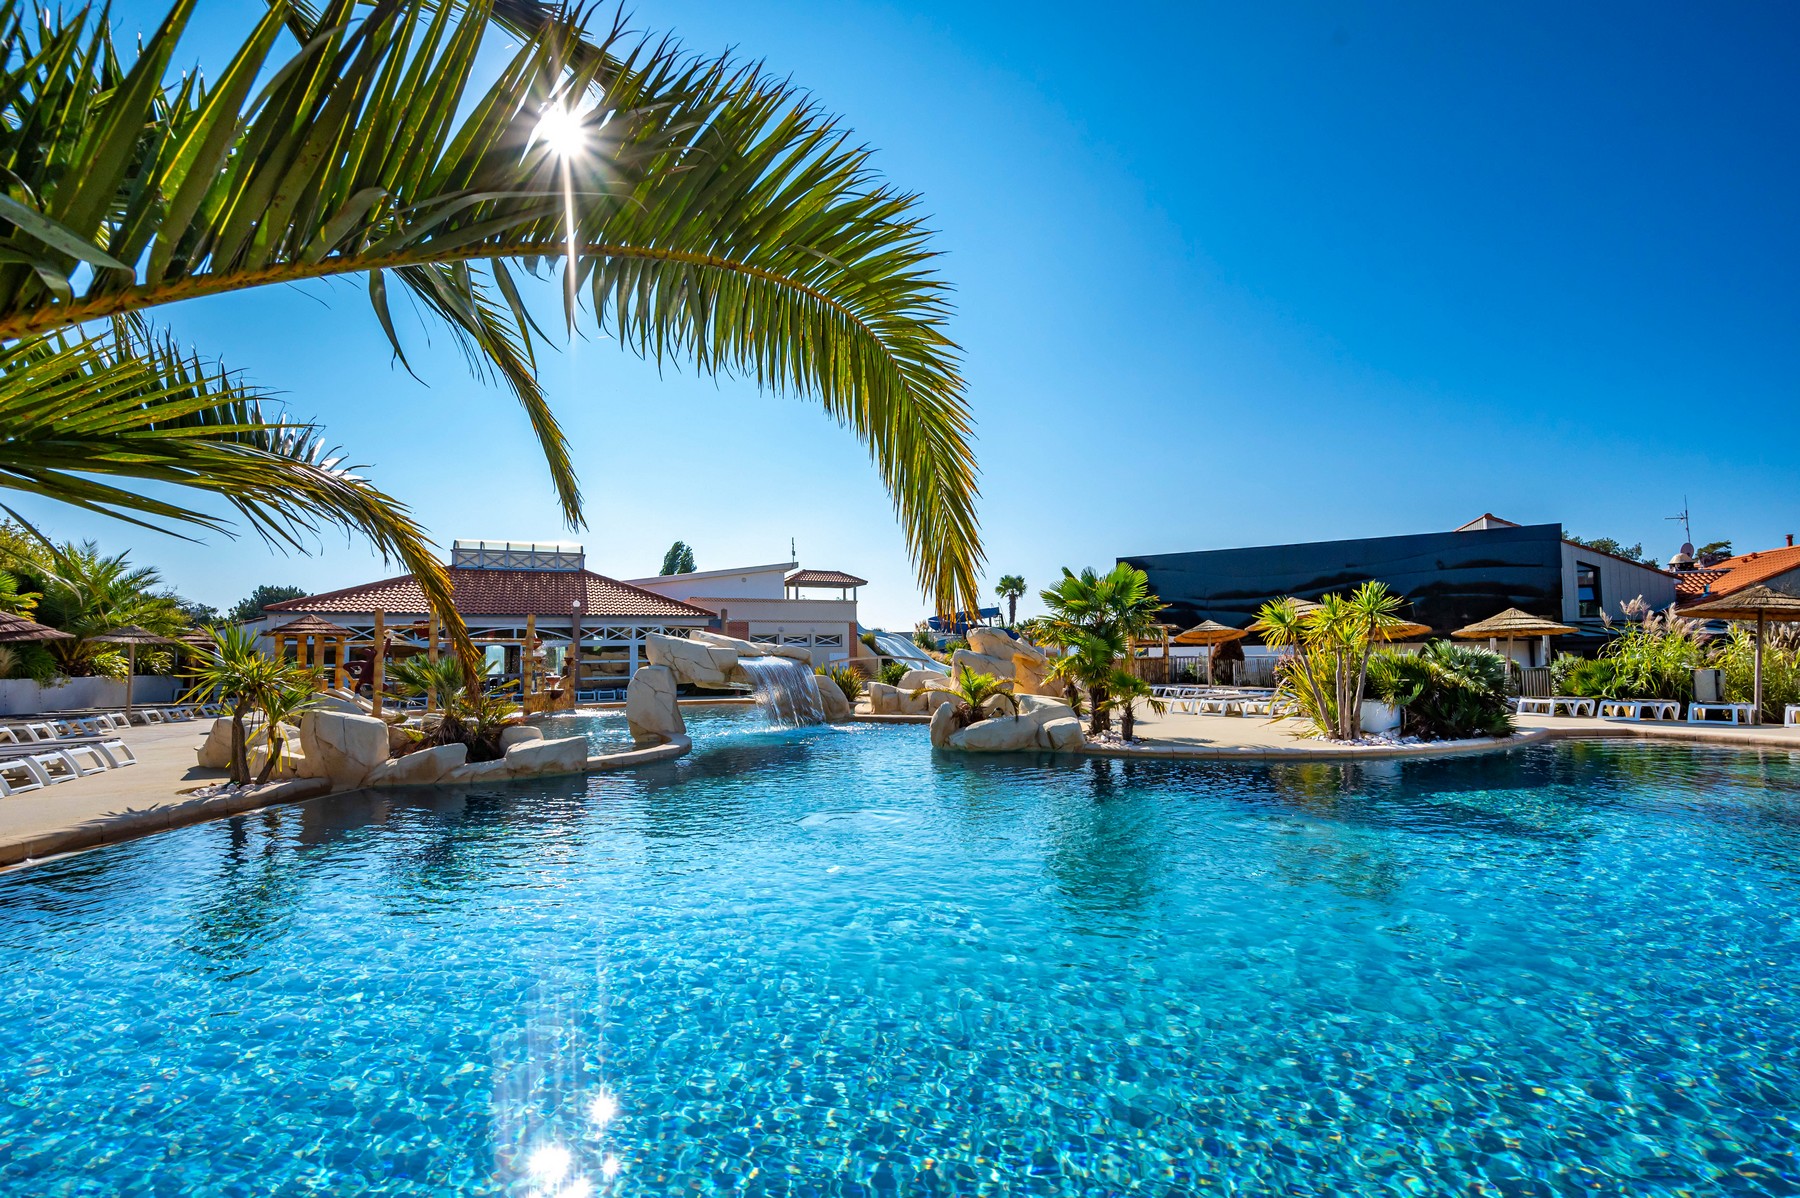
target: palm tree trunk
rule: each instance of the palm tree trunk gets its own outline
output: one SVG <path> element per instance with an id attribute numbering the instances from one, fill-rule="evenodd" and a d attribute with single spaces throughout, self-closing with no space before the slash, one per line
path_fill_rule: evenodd
<path id="1" fill-rule="evenodd" d="M 261 785 L 269 780 L 277 766 L 285 747 L 285 742 L 274 735 L 273 731 L 274 725 L 270 724 L 271 732 L 267 742 L 268 756 L 264 766 L 257 779 L 257 784 Z"/>
<path id="2" fill-rule="evenodd" d="M 1102 684 L 1089 687 L 1088 695 L 1090 706 L 1090 715 L 1089 736 L 1098 736 L 1110 731 L 1111 724 L 1107 690 Z"/>
<path id="3" fill-rule="evenodd" d="M 1127 742 L 1135 740 L 1135 702 L 1129 699 L 1121 706 L 1121 719 L 1120 726 L 1122 739 Z"/>
<path id="4" fill-rule="evenodd" d="M 230 781 L 235 785 L 243 785 L 249 779 L 249 769 L 247 757 L 247 733 L 244 720 L 248 707 L 248 703 L 233 703 L 232 714 L 232 735 Z"/>

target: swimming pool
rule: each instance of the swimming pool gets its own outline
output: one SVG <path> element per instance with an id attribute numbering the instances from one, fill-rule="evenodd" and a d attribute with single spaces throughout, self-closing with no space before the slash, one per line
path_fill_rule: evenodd
<path id="1" fill-rule="evenodd" d="M 349 796 L 169 833 L 1 876 L 0 1192 L 11 1194 L 761 1194 L 1462 1193 L 1789 1194 L 1800 1184 L 1796 1015 L 1800 1013 L 1800 763 L 1784 754 L 1578 742 L 1486 757 L 1357 766 L 933 757 L 919 728 L 862 727 L 723 737 L 679 762 L 639 773 L 473 791 Z"/>

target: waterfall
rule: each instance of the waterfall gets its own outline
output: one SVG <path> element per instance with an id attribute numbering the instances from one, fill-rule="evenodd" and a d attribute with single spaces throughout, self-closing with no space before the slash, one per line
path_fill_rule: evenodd
<path id="1" fill-rule="evenodd" d="M 824 715 L 820 709 L 811 670 L 797 661 L 781 657 L 741 657 L 739 663 L 750 677 L 759 706 L 771 725 L 785 727 L 824 723 Z"/>

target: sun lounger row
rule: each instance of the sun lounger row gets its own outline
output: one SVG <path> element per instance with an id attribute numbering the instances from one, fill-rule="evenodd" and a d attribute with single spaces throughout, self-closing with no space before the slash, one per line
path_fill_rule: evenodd
<path id="1" fill-rule="evenodd" d="M 1291 704 L 1274 696 L 1273 692 L 1212 687 L 1152 686 L 1152 696 L 1165 702 L 1170 710 L 1188 714 L 1210 714 L 1243 716 L 1258 715 L 1274 716 L 1286 714 L 1291 710 Z"/>
<path id="2" fill-rule="evenodd" d="M 0 745 L 0 797 L 36 790 L 107 770 L 137 764 L 137 759 L 128 746 L 118 739 L 101 736 L 69 739 L 22 745 Z"/>
<path id="3" fill-rule="evenodd" d="M 1515 703 L 1516 714 L 1559 715 L 1643 722 L 1675 722 L 1683 719 L 1683 704 L 1679 701 L 1655 699 L 1594 699 L 1569 696 L 1518 698 Z M 1752 721 L 1753 705 L 1746 703 L 1692 703 L 1687 706 L 1686 723 L 1715 723 L 1744 724 Z M 1784 724 L 1800 725 L 1800 704 L 1786 708 Z"/>
<path id="4" fill-rule="evenodd" d="M 71 738 L 101 736 L 132 726 L 125 711 L 87 713 L 63 713 L 53 716 L 0 723 L 0 744 L 22 745 L 65 740 Z M 144 724 L 169 723 L 223 714 L 223 705 L 209 703 L 204 704 L 134 709 L 131 714 Z"/>

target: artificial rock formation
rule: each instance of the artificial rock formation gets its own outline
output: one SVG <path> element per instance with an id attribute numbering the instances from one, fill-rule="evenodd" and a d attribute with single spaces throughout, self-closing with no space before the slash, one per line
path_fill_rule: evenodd
<path id="1" fill-rule="evenodd" d="M 842 723 L 850 720 L 853 714 L 853 707 L 835 681 L 828 677 L 814 674 L 813 679 L 819 702 L 819 708 L 827 723 Z"/>
<path id="2" fill-rule="evenodd" d="M 231 764 L 231 750 L 232 722 L 229 717 L 221 717 L 215 720 L 204 741 L 196 750 L 198 767 L 210 769 L 229 769 Z M 267 725 L 257 724 L 247 728 L 246 741 L 247 754 L 267 745 Z M 283 724 L 283 738 L 290 749 L 298 746 L 298 728 Z"/>
<path id="3" fill-rule="evenodd" d="M 1011 659 L 990 656 L 970 650 L 958 649 L 952 655 L 950 665 L 952 679 L 959 679 L 971 673 L 990 675 L 1006 683 L 1011 683 L 1015 675 Z"/>
<path id="4" fill-rule="evenodd" d="M 902 676 L 896 687 L 904 693 L 922 689 L 950 690 L 953 684 L 946 674 L 936 671 L 920 669 L 912 669 Z"/>
<path id="5" fill-rule="evenodd" d="M 1018 714 L 993 714 L 987 719 L 943 735 L 940 745 L 937 718 L 933 723 L 933 745 L 965 751 L 996 752 L 1019 751 L 1079 751 L 1085 744 L 1079 720 L 1068 705 L 1046 697 L 1026 695 L 1018 699 Z"/>
<path id="6" fill-rule="evenodd" d="M 1057 685 L 1048 681 L 1051 660 L 1035 645 L 996 629 L 974 628 L 969 631 L 970 649 L 957 651 L 952 657 L 952 674 L 959 677 L 965 672 L 985 673 L 1013 683 L 1013 690 L 1019 694 L 1047 694 L 1056 691 Z"/>
<path id="7" fill-rule="evenodd" d="M 390 760 L 372 772 L 367 780 L 367 786 L 395 786 L 432 784 L 440 782 L 450 773 L 467 762 L 467 745 L 460 743 L 453 743 L 417 751 Z"/>
<path id="8" fill-rule="evenodd" d="M 544 739 L 543 729 L 531 724 L 519 724 L 502 729 L 498 743 L 502 751 L 510 749 L 513 745 L 532 742 Z"/>
<path id="9" fill-rule="evenodd" d="M 723 688 L 748 685 L 748 677 L 738 664 L 739 650 L 729 645 L 717 645 L 704 640 L 670 637 L 658 634 L 651 634 L 646 637 L 646 655 L 652 666 L 664 667 L 671 671 L 675 681 L 708 688 Z"/>
<path id="10" fill-rule="evenodd" d="M 389 728 L 384 721 L 368 716 L 318 709 L 306 711 L 301 717 L 299 735 L 304 761 L 305 777 L 326 777 L 338 790 L 362 786 L 376 768 L 386 763 L 389 756 Z"/>
<path id="11" fill-rule="evenodd" d="M 676 700 L 677 673 L 667 665 L 650 665 L 639 669 L 627 686 L 626 709 L 627 722 L 635 743 L 640 746 L 651 746 L 666 743 L 675 737 L 685 735 L 685 725 Z"/>

